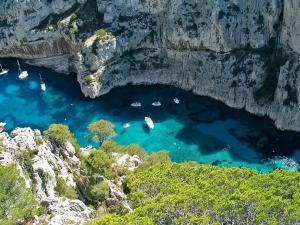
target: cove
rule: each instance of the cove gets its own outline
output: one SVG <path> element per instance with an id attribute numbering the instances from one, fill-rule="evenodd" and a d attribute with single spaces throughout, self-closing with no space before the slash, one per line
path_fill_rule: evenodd
<path id="1" fill-rule="evenodd" d="M 160 85 L 150 86 L 130 86 L 115 88 L 108 94 L 94 100 L 85 98 L 81 92 L 75 76 L 59 74 L 50 70 L 22 64 L 22 68 L 30 73 L 29 79 L 20 82 L 17 77 L 17 65 L 15 59 L 2 59 L 0 63 L 6 68 L 10 68 L 10 72 L 5 76 L 0 76 L 0 121 L 6 121 L 8 132 L 17 127 L 29 127 L 45 130 L 52 123 L 63 123 L 68 125 L 82 147 L 92 144 L 86 137 L 87 133 L 86 128 L 89 123 L 103 118 L 112 121 L 116 126 L 117 136 L 115 140 L 119 143 L 125 145 L 135 143 L 139 144 L 149 152 L 163 150 L 167 150 L 172 160 L 178 162 L 191 161 L 229 167 L 233 166 L 253 168 L 261 172 L 269 172 L 279 167 L 292 170 L 299 170 L 299 168 L 285 165 L 286 157 L 300 164 L 300 134 L 293 132 L 283 132 L 274 128 L 273 123 L 269 119 L 257 117 L 243 111 L 232 109 L 217 101 L 204 97 L 197 96 L 191 93 L 173 87 Z M 149 130 L 144 121 L 144 116 L 150 116 L 156 125 L 153 130 Z M 48 88 L 45 93 L 40 90 L 39 72 Z M 142 107 L 138 108 L 130 107 L 131 102 L 142 102 Z M 162 107 L 154 107 L 150 104 L 155 101 L 161 101 Z M 131 122 L 131 128 L 123 129 L 123 123 Z M 177 106 L 172 100 L 176 97 L 181 101 Z"/>

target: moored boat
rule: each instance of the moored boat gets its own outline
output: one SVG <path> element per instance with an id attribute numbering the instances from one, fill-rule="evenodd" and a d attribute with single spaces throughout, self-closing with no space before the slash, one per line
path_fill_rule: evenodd
<path id="1" fill-rule="evenodd" d="M 153 101 L 152 106 L 156 106 L 157 107 L 162 105 L 161 102 L 157 101 L 155 102 L 154 103 Z"/>
<path id="2" fill-rule="evenodd" d="M 177 104 L 181 103 L 180 102 L 178 98 L 174 98 L 173 101 Z"/>
<path id="3" fill-rule="evenodd" d="M 145 121 L 149 128 L 152 129 L 154 128 L 154 124 L 151 118 L 149 117 L 145 117 Z"/>
<path id="4" fill-rule="evenodd" d="M 9 71 L 9 69 L 3 69 L 2 65 L 0 63 L 0 75 L 4 75 L 8 73 Z"/>
<path id="5" fill-rule="evenodd" d="M 25 80 L 29 75 L 27 71 L 22 71 L 20 65 L 19 61 L 17 59 L 17 63 L 19 68 L 19 73 L 18 78 L 21 80 Z"/>
<path id="6" fill-rule="evenodd" d="M 130 127 L 131 126 L 130 123 L 125 123 L 123 126 L 124 129 L 126 129 Z"/>
<path id="7" fill-rule="evenodd" d="M 139 102 L 135 102 L 130 104 L 132 105 L 130 106 L 135 107 L 141 107 L 143 105 Z"/>
<path id="8" fill-rule="evenodd" d="M 44 81 L 43 82 L 41 74 L 39 74 L 41 83 L 40 87 L 41 85 L 41 90 L 44 91 L 46 91 L 46 85 Z"/>

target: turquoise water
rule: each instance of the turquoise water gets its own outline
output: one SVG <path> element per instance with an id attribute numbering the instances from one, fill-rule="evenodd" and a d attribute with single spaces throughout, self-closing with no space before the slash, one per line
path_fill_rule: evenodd
<path id="1" fill-rule="evenodd" d="M 280 132 L 274 128 L 271 121 L 265 118 L 259 118 L 238 110 L 231 109 L 223 104 L 205 97 L 196 96 L 191 93 L 167 86 L 128 86 L 114 89 L 110 93 L 95 100 L 84 98 L 76 81 L 75 75 L 62 75 L 49 70 L 22 64 L 23 69 L 29 70 L 30 78 L 24 81 L 17 80 L 16 60 L 0 60 L 1 65 L 11 70 L 8 75 L 0 77 L 0 121 L 6 121 L 8 130 L 18 127 L 29 127 L 45 130 L 52 123 L 64 123 L 68 125 L 82 146 L 91 144 L 86 138 L 86 128 L 89 123 L 103 118 L 111 121 L 115 124 L 118 135 L 115 140 L 121 144 L 138 143 L 150 152 L 164 149 L 168 151 L 171 158 L 176 162 L 193 161 L 223 166 L 244 166 L 264 172 L 271 171 L 278 167 L 295 170 L 295 167 L 287 166 L 285 162 L 289 160 L 300 163 L 300 133 Z M 150 131 L 144 123 L 144 116 L 150 116 L 155 124 L 155 128 Z M 47 92 L 41 92 L 38 73 L 42 74 L 47 86 Z M 139 108 L 134 108 L 129 105 L 136 101 L 142 102 L 143 106 Z M 154 107 L 150 104 L 155 101 L 162 101 L 162 107 Z M 125 130 L 122 125 L 127 122 L 131 122 L 131 127 Z M 174 96 L 179 98 L 181 103 L 177 105 L 173 101 Z"/>

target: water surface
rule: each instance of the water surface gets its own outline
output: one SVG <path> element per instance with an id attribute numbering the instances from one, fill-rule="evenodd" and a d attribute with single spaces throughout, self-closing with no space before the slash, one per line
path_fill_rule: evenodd
<path id="1" fill-rule="evenodd" d="M 16 127 L 29 127 L 45 130 L 52 123 L 64 123 L 68 125 L 82 146 L 92 144 L 86 137 L 86 128 L 89 123 L 103 118 L 111 121 L 115 124 L 118 135 L 115 140 L 121 144 L 138 143 L 149 151 L 167 150 L 171 158 L 176 162 L 193 161 L 223 166 L 244 166 L 264 172 L 271 171 L 278 167 L 289 169 L 296 169 L 283 163 L 289 159 L 300 164 L 300 134 L 291 132 L 280 132 L 273 127 L 272 121 L 265 118 L 259 118 L 242 111 L 232 109 L 219 102 L 168 86 L 128 86 L 114 89 L 110 93 L 95 100 L 84 98 L 74 75 L 62 75 L 49 70 L 22 64 L 23 69 L 29 70 L 30 78 L 24 81 L 18 81 L 17 76 L 16 60 L 0 60 L 3 66 L 10 69 L 9 75 L 0 77 L 0 121 L 7 121 L 9 131 Z M 150 116 L 156 125 L 153 130 L 149 130 L 144 121 L 144 116 Z M 45 93 L 40 90 L 39 72 L 48 86 Z M 144 105 L 140 108 L 134 108 L 129 105 L 136 100 Z M 162 107 L 154 107 L 150 104 L 155 101 L 162 101 Z M 123 130 L 123 124 L 130 121 L 131 127 Z M 179 98 L 180 102 L 177 106 L 173 101 L 174 96 Z"/>

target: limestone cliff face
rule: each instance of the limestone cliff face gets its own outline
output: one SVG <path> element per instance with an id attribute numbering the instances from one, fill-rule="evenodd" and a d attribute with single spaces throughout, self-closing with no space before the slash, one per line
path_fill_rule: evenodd
<path id="1" fill-rule="evenodd" d="M 43 1 L 19 1 L 7 0 L 0 4 L 0 57 L 15 56 L 30 59 L 29 63 L 41 66 L 47 66 L 66 73 L 72 71 L 77 72 L 77 78 L 85 95 L 94 98 L 108 92 L 114 87 L 129 84 L 152 84 L 161 83 L 174 85 L 187 90 L 193 90 L 196 94 L 209 96 L 224 102 L 231 107 L 244 108 L 248 111 L 260 115 L 266 115 L 273 119 L 278 128 L 300 131 L 300 109 L 299 105 L 300 89 L 299 85 L 300 69 L 300 39 L 299 35 L 300 25 L 300 6 L 298 0 L 255 0 L 251 1 L 235 0 L 163 0 L 97 0 L 65 1 L 61 0 Z M 3 14 L 4 9 L 10 13 Z M 101 28 L 99 32 L 93 33 Z"/>

